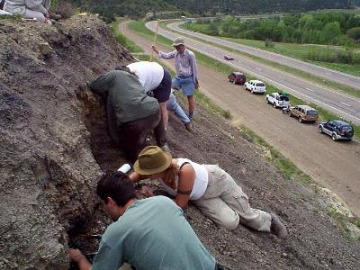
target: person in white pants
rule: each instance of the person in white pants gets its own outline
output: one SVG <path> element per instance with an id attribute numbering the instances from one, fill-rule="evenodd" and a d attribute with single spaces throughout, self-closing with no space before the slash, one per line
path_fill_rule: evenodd
<path id="1" fill-rule="evenodd" d="M 4 8 L 3 9 L 8 12 L 14 15 L 19 15 L 25 18 L 29 19 L 33 19 L 35 18 L 38 22 L 42 22 L 50 25 L 52 24 L 50 20 L 49 11 L 51 3 L 51 0 L 5 0 Z"/>
<path id="2" fill-rule="evenodd" d="M 202 165 L 194 162 L 188 159 L 182 158 L 173 159 L 170 153 L 166 153 L 156 146 L 148 146 L 140 152 L 138 158 L 133 167 L 135 172 L 130 175 L 130 179 L 135 182 L 147 178 L 153 180 L 158 179 L 167 193 L 175 197 L 176 204 L 181 207 L 185 207 L 190 200 L 208 217 L 218 225 L 229 230 L 235 230 L 240 223 L 248 227 L 258 231 L 271 232 L 283 239 L 287 237 L 288 233 L 286 228 L 275 214 L 270 214 L 262 210 L 252 208 L 249 203 L 248 197 L 229 174 L 216 165 Z M 142 193 L 144 196 L 149 197 L 153 196 L 152 191 L 148 188 L 144 187 Z"/>

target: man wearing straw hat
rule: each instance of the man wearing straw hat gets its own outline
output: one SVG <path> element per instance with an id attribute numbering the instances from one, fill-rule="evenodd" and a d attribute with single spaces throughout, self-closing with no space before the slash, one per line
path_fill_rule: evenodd
<path id="1" fill-rule="evenodd" d="M 187 96 L 189 107 L 189 111 L 188 115 L 191 120 L 194 114 L 195 106 L 195 100 L 194 95 L 195 89 L 199 88 L 197 66 L 195 54 L 193 52 L 186 48 L 184 40 L 182 37 L 176 37 L 172 45 L 176 50 L 171 52 L 166 53 L 158 50 L 154 44 L 152 47 L 153 51 L 158 54 L 159 58 L 170 59 L 175 58 L 175 66 L 177 74 L 173 80 L 172 87 L 176 89 L 181 89 L 184 95 Z"/>

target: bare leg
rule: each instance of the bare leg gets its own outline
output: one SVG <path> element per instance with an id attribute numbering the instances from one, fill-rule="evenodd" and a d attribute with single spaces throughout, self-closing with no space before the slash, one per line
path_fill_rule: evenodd
<path id="1" fill-rule="evenodd" d="M 192 94 L 191 96 L 187 96 L 189 107 L 189 117 L 190 119 L 194 116 L 193 115 L 195 108 L 195 98 Z"/>

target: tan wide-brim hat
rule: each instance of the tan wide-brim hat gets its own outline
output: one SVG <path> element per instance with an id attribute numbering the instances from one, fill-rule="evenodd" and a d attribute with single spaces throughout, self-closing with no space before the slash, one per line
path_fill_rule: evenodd
<path id="1" fill-rule="evenodd" d="M 170 153 L 165 152 L 157 146 L 148 146 L 142 150 L 139 154 L 138 158 L 133 167 L 135 171 L 141 175 L 150 175 L 162 172 L 166 170 L 170 165 L 172 161 L 172 157 Z"/>
<path id="2" fill-rule="evenodd" d="M 172 46 L 175 47 L 173 46 L 185 45 L 184 39 L 182 37 L 178 37 L 174 39 Z"/>

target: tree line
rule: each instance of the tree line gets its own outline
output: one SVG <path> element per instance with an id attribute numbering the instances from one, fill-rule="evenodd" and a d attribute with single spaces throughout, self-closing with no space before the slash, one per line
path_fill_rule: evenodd
<path id="1" fill-rule="evenodd" d="M 183 0 L 68 0 L 76 6 L 86 10 L 98 13 L 110 21 L 117 17 L 128 16 L 132 18 L 143 18 L 148 12 L 156 13 L 160 11 L 167 11 L 176 10 L 199 16 L 205 16 L 214 15 L 220 12 L 222 13 L 235 15 L 244 14 L 255 14 L 281 12 L 298 11 L 305 11 L 321 9 L 347 9 L 352 8 L 357 0 L 270 0 Z"/>
<path id="2" fill-rule="evenodd" d="M 203 29 L 208 34 L 235 38 L 239 38 L 261 40 L 270 40 L 278 42 L 297 43 L 307 43 L 335 45 L 356 46 L 360 43 L 360 17 L 353 14 L 342 12 L 336 12 L 322 12 L 290 14 L 275 17 L 258 19 L 243 19 L 232 16 L 219 17 L 214 20 L 199 20 L 198 23 L 207 25 Z"/>

